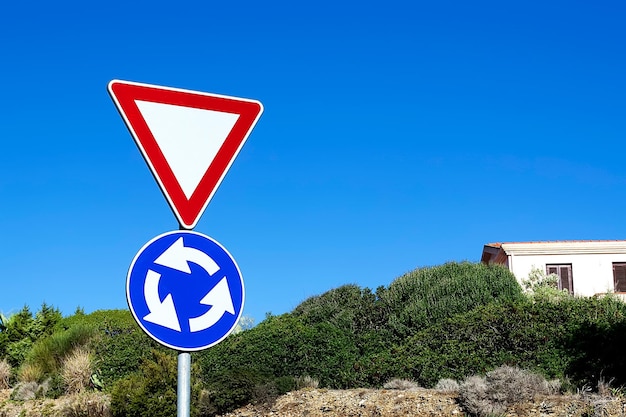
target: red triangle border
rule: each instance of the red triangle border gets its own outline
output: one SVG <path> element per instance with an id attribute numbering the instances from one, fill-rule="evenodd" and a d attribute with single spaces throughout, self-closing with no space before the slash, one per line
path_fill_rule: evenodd
<path id="1" fill-rule="evenodd" d="M 182 228 L 193 230 L 207 206 L 248 137 L 263 112 L 263 106 L 259 101 L 167 87 L 117 80 L 112 80 L 108 86 L 108 91 L 125 123 Z M 136 100 L 237 114 L 239 118 L 221 146 L 215 157 L 190 198 L 187 198 L 140 111 L 136 103 Z"/>

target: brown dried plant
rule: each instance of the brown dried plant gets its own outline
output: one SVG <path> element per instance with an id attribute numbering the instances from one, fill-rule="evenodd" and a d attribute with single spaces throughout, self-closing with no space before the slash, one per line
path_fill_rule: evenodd
<path id="1" fill-rule="evenodd" d="M 9 363 L 5 360 L 1 360 L 3 361 L 0 361 L 0 389 L 8 389 L 9 387 L 9 382 L 11 374 L 11 367 Z"/>
<path id="2" fill-rule="evenodd" d="M 89 384 L 92 373 L 92 357 L 91 353 L 83 348 L 76 348 L 64 360 L 62 366 L 61 375 L 68 394 L 73 394 L 82 392 Z"/>

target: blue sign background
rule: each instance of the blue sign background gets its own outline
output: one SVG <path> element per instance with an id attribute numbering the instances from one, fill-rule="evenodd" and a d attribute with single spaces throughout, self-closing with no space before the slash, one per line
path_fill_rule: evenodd
<path id="1" fill-rule="evenodd" d="M 173 231 L 158 236 L 146 244 L 135 257 L 129 269 L 126 288 L 128 304 L 133 315 L 140 326 L 147 334 L 158 342 L 170 348 L 182 351 L 197 351 L 213 346 L 225 338 L 234 328 L 243 310 L 244 298 L 244 286 L 240 271 L 232 256 L 219 243 L 207 236 L 193 231 Z M 181 331 L 174 330 L 143 319 L 151 312 L 146 301 L 145 288 L 146 279 L 149 269 L 159 274 L 158 294 L 161 302 L 171 293 Z M 213 306 L 201 304 L 200 300 L 225 277 L 227 281 L 231 296 L 235 313 L 225 312 L 215 324 L 206 329 L 195 332 L 190 331 L 189 319 L 201 316 L 210 310 Z M 219 266 L 219 270 L 211 276 L 202 266 L 188 261 L 191 274 L 154 263 L 156 259 L 182 237 L 185 247 L 193 248 L 206 254 Z"/>

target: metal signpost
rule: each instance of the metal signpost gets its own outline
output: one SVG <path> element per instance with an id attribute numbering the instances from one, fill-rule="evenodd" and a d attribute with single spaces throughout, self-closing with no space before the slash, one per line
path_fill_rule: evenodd
<path id="1" fill-rule="evenodd" d="M 141 248 L 131 263 L 126 280 L 126 294 L 130 310 L 140 327 L 152 338 L 164 346 L 178 351 L 177 417 L 190 417 L 190 386 L 191 352 L 209 348 L 226 338 L 234 328 L 242 313 L 245 295 L 241 273 L 234 259 L 223 246 L 208 236 L 192 231 L 263 111 L 262 103 L 253 100 L 124 81 L 112 80 L 108 87 L 109 93 L 176 217 L 181 230 L 164 233 L 152 239 Z"/>

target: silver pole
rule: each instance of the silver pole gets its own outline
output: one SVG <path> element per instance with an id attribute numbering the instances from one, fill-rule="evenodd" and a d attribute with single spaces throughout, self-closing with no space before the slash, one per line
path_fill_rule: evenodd
<path id="1" fill-rule="evenodd" d="M 191 355 L 187 352 L 180 352 L 178 356 L 178 370 L 177 393 L 177 417 L 190 417 L 190 411 L 191 389 L 190 385 L 191 363 Z"/>

